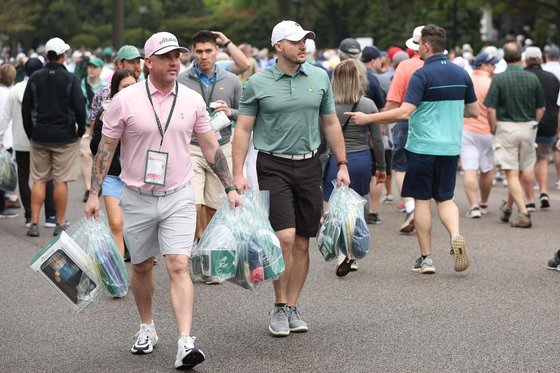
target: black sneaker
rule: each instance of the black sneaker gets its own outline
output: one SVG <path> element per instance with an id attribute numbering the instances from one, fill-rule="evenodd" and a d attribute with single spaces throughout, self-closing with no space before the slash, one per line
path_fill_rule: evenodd
<path id="1" fill-rule="evenodd" d="M 88 190 L 86 190 L 83 198 L 83 202 L 86 203 L 89 197 L 89 195 L 90 191 Z"/>
<path id="2" fill-rule="evenodd" d="M 549 198 L 547 194 L 545 193 L 541 193 L 539 197 L 540 203 L 540 208 L 542 209 L 549 208 L 550 206 Z"/>
<path id="3" fill-rule="evenodd" d="M 526 207 L 527 211 L 531 212 L 535 212 L 536 211 L 536 207 L 535 203 L 529 203 L 525 205 L 527 206 Z"/>
<path id="4" fill-rule="evenodd" d="M 8 209 L 5 209 L 0 211 L 0 218 L 15 218 L 19 215 L 18 214 Z"/>
<path id="5" fill-rule="evenodd" d="M 25 227 L 28 228 L 31 226 L 31 218 L 25 218 Z"/>
<path id="6" fill-rule="evenodd" d="M 560 271 L 560 249 L 559 251 L 555 253 L 554 257 L 548 261 L 547 268 L 551 270 L 556 270 Z"/>
<path id="7" fill-rule="evenodd" d="M 339 258 L 339 263 L 336 269 L 336 275 L 339 277 L 343 277 L 347 275 L 350 272 L 352 263 L 355 261 L 344 256 Z"/>
<path id="8" fill-rule="evenodd" d="M 45 219 L 44 227 L 49 228 L 55 228 L 57 224 L 57 220 L 56 216 L 50 216 Z"/>
<path id="9" fill-rule="evenodd" d="M 63 225 L 61 225 L 57 223 L 53 233 L 53 236 L 58 236 L 61 232 L 66 230 L 70 224 L 66 223 Z"/>
<path id="10" fill-rule="evenodd" d="M 379 213 L 369 213 L 366 219 L 368 225 L 369 224 L 380 224 L 381 222 L 381 220 L 378 214 Z"/>
<path id="11" fill-rule="evenodd" d="M 32 237 L 37 237 L 40 235 L 38 225 L 36 224 L 31 224 L 27 231 L 26 235 Z"/>

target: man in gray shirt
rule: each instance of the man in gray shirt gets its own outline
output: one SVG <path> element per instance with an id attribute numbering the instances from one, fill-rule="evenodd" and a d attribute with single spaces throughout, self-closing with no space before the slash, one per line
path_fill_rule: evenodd
<path id="1" fill-rule="evenodd" d="M 202 30 L 193 35 L 192 51 L 195 59 L 191 67 L 178 75 L 178 82 L 199 93 L 206 103 L 206 108 L 216 120 L 220 111 L 224 113 L 230 121 L 236 121 L 239 102 L 242 92 L 241 84 L 236 75 L 218 66 L 216 60 L 220 47 L 228 50 L 233 57 L 241 55 L 246 59 L 245 55 L 229 40 L 221 33 Z M 197 226 L 195 234 L 195 240 L 199 239 L 218 207 L 218 197 L 223 191 L 223 187 L 220 181 L 208 165 L 200 149 L 196 136 L 193 134 L 191 145 L 191 153 L 194 175 L 192 181 L 197 213 Z M 229 165 L 231 168 L 231 138 L 232 132 L 231 123 L 215 133 L 221 148 L 225 155 Z"/>

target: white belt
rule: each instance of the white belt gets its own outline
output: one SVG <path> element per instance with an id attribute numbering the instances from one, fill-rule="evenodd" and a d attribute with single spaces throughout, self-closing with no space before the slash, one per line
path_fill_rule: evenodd
<path id="1" fill-rule="evenodd" d="M 143 191 L 139 188 L 130 186 L 127 186 L 127 188 L 141 195 L 146 195 L 156 197 L 163 197 L 169 195 L 182 189 L 186 187 L 189 183 L 187 183 L 175 189 L 164 191 L 159 191 L 153 190 Z"/>
<path id="2" fill-rule="evenodd" d="M 309 159 L 316 155 L 318 153 L 318 149 L 316 149 L 308 153 L 292 155 L 290 154 L 276 153 L 259 150 L 259 152 L 277 157 L 286 159 L 295 160 L 302 160 Z"/>

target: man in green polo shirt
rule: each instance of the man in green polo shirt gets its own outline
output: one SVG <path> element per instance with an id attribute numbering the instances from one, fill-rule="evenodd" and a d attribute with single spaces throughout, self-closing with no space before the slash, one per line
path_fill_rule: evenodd
<path id="1" fill-rule="evenodd" d="M 277 63 L 250 78 L 247 82 L 240 102 L 239 113 L 233 144 L 233 159 L 234 181 L 241 192 L 249 186 L 242 172 L 252 130 L 254 146 L 259 152 L 257 159 L 257 173 L 260 190 L 270 190 L 270 222 L 281 243 L 286 269 L 282 277 L 274 282 L 275 296 L 275 305 L 271 313 L 269 330 L 273 336 L 287 336 L 291 332 L 306 332 L 309 328 L 296 307 L 309 270 L 309 238 L 315 236 L 318 229 L 322 205 L 321 181 L 322 173 L 317 151 L 321 141 L 318 120 L 320 115 L 324 132 L 339 166 L 337 177 L 337 186 L 350 184 L 345 155 L 345 148 L 341 127 L 336 115 L 330 82 L 325 71 L 306 63 L 306 40 L 315 38 L 314 32 L 303 30 L 300 25 L 292 21 L 283 21 L 275 26 L 272 33 L 271 42 L 278 55 Z"/>
<path id="2" fill-rule="evenodd" d="M 508 64 L 507 70 L 494 76 L 483 105 L 488 107 L 488 118 L 492 131 L 495 135 L 494 140 L 495 162 L 505 171 L 508 184 L 508 198 L 500 207 L 500 219 L 507 223 L 511 219 L 513 202 L 517 205 L 519 214 L 511 220 L 511 227 L 530 228 L 532 225 L 530 215 L 525 204 L 520 179 L 524 171 L 533 171 L 536 160 L 535 141 L 538 123 L 541 119 L 545 110 L 544 94 L 538 78 L 533 74 L 523 70 L 521 59 L 521 48 L 515 43 L 504 44 L 504 59 Z"/>

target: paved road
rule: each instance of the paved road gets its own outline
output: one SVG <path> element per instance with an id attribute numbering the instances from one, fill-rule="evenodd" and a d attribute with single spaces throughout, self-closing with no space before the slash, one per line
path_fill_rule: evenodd
<path id="1" fill-rule="evenodd" d="M 267 333 L 268 312 L 272 303 L 272 287 L 268 284 L 255 294 L 228 283 L 218 286 L 196 285 L 197 295 L 193 333 L 208 359 L 195 370 L 201 372 L 373 372 L 399 372 L 558 371 L 560 273 L 544 269 L 546 262 L 559 247 L 560 191 L 551 191 L 552 209 L 533 213 L 534 229 L 514 229 L 498 221 L 497 205 L 505 195 L 506 189 L 500 186 L 492 193 L 490 214 L 479 220 L 460 219 L 472 261 L 471 269 L 459 274 L 453 272 L 448 239 L 440 222 L 434 224 L 434 258 L 437 271 L 436 275 L 421 275 L 409 271 L 418 254 L 416 238 L 396 234 L 403 217 L 392 205 L 381 205 L 382 225 L 370 226 L 372 254 L 360 262 L 360 270 L 342 279 L 335 277 L 333 264 L 324 262 L 313 242 L 310 273 L 299 307 L 310 324 L 310 332 L 281 339 L 271 338 Z M 0 354 L 0 372 L 172 372 L 176 349 L 176 333 L 167 290 L 169 282 L 164 266 L 159 264 L 154 271 L 156 288 L 154 318 L 160 341 L 153 354 L 136 357 L 128 352 L 138 325 L 132 296 L 117 300 L 106 298 L 77 315 L 71 313 L 53 291 L 29 269 L 30 260 L 39 249 L 51 239 L 52 229 L 42 228 L 40 238 L 26 238 L 22 218 L 0 221 L 0 279 L 0 334 L 3 342 Z M 82 183 L 72 183 L 68 219 L 74 222 L 82 216 Z M 467 207 L 460 182 L 455 196 L 463 214 Z"/>

